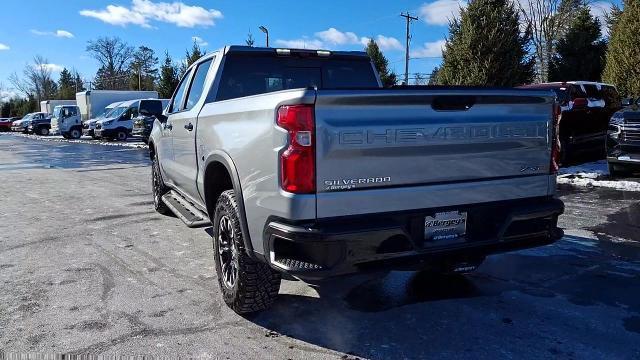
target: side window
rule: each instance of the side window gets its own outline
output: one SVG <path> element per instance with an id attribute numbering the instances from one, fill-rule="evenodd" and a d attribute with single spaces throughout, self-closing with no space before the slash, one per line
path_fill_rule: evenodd
<path id="1" fill-rule="evenodd" d="M 193 108 L 200 98 L 202 94 L 204 89 L 204 85 L 208 71 L 212 63 L 213 58 L 198 65 L 189 91 L 187 97 L 186 105 L 184 110 L 189 110 Z"/>
<path id="2" fill-rule="evenodd" d="M 182 79 L 169 106 L 168 113 L 174 113 L 181 110 L 181 108 L 184 98 L 189 78 L 193 70 L 192 70 L 185 74 L 185 75 Z"/>

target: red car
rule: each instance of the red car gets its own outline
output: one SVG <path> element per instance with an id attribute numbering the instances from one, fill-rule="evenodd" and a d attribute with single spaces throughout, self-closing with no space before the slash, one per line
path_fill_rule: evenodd
<path id="1" fill-rule="evenodd" d="M 16 120 L 16 118 L 0 118 L 0 131 L 11 131 L 12 122 Z"/>

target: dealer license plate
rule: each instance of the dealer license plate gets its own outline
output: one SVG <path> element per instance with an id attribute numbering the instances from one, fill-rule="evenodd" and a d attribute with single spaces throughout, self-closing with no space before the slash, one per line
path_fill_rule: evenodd
<path id="1" fill-rule="evenodd" d="M 463 238 L 466 233 L 467 212 L 451 211 L 448 212 L 441 212 L 437 213 L 433 216 L 429 216 L 425 217 L 425 240 L 431 241 L 448 240 L 453 240 Z"/>

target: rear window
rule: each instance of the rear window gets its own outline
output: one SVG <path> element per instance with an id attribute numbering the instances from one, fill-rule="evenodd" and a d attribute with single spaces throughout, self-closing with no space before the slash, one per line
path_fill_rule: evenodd
<path id="1" fill-rule="evenodd" d="M 261 56 L 245 56 L 239 55 L 229 55 L 225 62 L 216 99 L 217 101 L 295 88 L 315 87 L 328 89 L 365 88 L 378 87 L 378 83 L 368 58 L 356 59 L 308 58 Z"/>
<path id="2" fill-rule="evenodd" d="M 149 113 L 152 114 L 162 114 L 163 110 L 162 102 L 158 100 L 142 100 L 140 103 L 140 111 L 145 110 Z"/>
<path id="3" fill-rule="evenodd" d="M 601 99 L 602 95 L 598 89 L 596 85 L 590 84 L 584 84 L 583 86 L 585 91 L 588 98 L 593 99 Z"/>

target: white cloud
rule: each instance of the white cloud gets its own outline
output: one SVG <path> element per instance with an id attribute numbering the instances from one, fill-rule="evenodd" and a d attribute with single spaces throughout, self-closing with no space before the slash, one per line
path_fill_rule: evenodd
<path id="1" fill-rule="evenodd" d="M 390 50 L 403 50 L 404 46 L 399 42 L 399 40 L 393 37 L 387 37 L 383 35 L 378 35 L 375 40 L 381 50 L 385 51 Z"/>
<path id="2" fill-rule="evenodd" d="M 590 13 L 600 21 L 601 26 L 601 30 L 604 36 L 609 36 L 609 31 L 606 20 L 606 15 L 609 14 L 612 8 L 612 3 L 604 1 L 597 1 L 590 4 Z"/>
<path id="3" fill-rule="evenodd" d="M 197 36 L 193 36 L 192 39 L 196 44 L 205 48 L 208 44 L 209 43 L 202 38 Z"/>
<path id="4" fill-rule="evenodd" d="M 357 44 L 360 43 L 360 40 L 356 34 L 352 32 L 342 32 L 332 27 L 327 30 L 315 33 L 315 36 L 324 42 L 333 45 Z"/>
<path id="5" fill-rule="evenodd" d="M 11 99 L 24 97 L 22 94 L 12 89 L 8 89 L 10 90 L 0 90 L 0 102 L 5 102 L 10 100 Z"/>
<path id="6" fill-rule="evenodd" d="M 432 2 L 423 4 L 419 10 L 419 17 L 425 22 L 430 25 L 447 25 L 451 19 L 459 17 L 460 8 L 466 6 L 466 1 L 458 0 L 437 0 Z"/>
<path id="7" fill-rule="evenodd" d="M 64 66 L 56 64 L 50 63 L 46 63 L 48 64 L 42 64 L 41 67 L 49 71 L 54 73 L 58 73 L 62 71 L 64 68 Z"/>
<path id="8" fill-rule="evenodd" d="M 0 51 L 3 51 L 10 50 L 10 47 L 8 45 L 1 43 L 0 44 Z"/>
<path id="9" fill-rule="evenodd" d="M 446 40 L 439 40 L 434 42 L 428 42 L 424 43 L 422 47 L 410 51 L 410 57 L 417 58 L 424 58 L 435 57 L 433 58 L 441 57 L 444 46 L 445 48 Z"/>
<path id="10" fill-rule="evenodd" d="M 219 19 L 223 17 L 222 13 L 218 10 L 214 9 L 208 9 L 198 6 L 192 6 L 178 1 L 170 3 L 166 2 L 154 2 L 150 0 L 132 0 L 131 7 L 127 7 L 118 5 L 109 5 L 103 10 L 84 10 L 80 11 L 81 15 L 95 18 L 112 25 L 125 26 L 130 24 L 145 27 L 151 27 L 148 21 L 153 20 L 173 24 L 179 27 L 185 27 L 192 28 L 198 26 L 206 27 L 215 25 L 215 20 Z"/>
<path id="11" fill-rule="evenodd" d="M 88 17 L 92 17 L 112 25 L 125 26 L 129 24 L 138 25 L 144 27 L 150 27 L 146 18 L 142 15 L 122 6 L 108 5 L 105 10 L 81 10 L 80 15 Z"/>
<path id="12" fill-rule="evenodd" d="M 304 37 L 299 39 L 287 40 L 278 39 L 275 43 L 281 46 L 291 48 L 313 48 L 317 49 L 322 48 L 330 48 L 338 46 L 346 46 L 351 45 L 366 46 L 370 39 L 367 37 L 360 37 L 356 34 L 352 32 L 344 32 L 332 27 L 324 31 L 316 32 L 313 38 Z M 402 50 L 404 46 L 395 38 L 382 35 L 378 35 L 375 40 L 381 50 Z"/>
<path id="13" fill-rule="evenodd" d="M 308 49 L 321 49 L 325 47 L 323 42 L 317 39 L 301 38 L 303 39 L 285 40 L 280 39 L 276 40 L 276 44 L 283 47 L 287 48 Z"/>
<path id="14" fill-rule="evenodd" d="M 33 28 L 30 32 L 36 35 L 43 36 L 52 36 L 66 38 L 73 38 L 74 36 L 71 32 L 64 30 L 56 30 L 55 32 L 49 31 L 42 31 L 34 29 Z"/>
<path id="15" fill-rule="evenodd" d="M 55 33 L 55 37 L 73 38 L 74 36 L 71 32 L 64 30 L 57 30 Z"/>
<path id="16" fill-rule="evenodd" d="M 160 21 L 174 24 L 180 27 L 211 26 L 215 25 L 215 20 L 223 17 L 222 13 L 218 10 L 212 9 L 208 9 L 198 6 L 193 6 L 187 5 L 181 2 L 175 2 L 171 3 L 161 2 L 155 3 L 150 0 L 132 0 L 132 10 L 146 17 Z"/>

